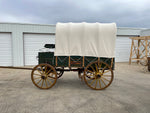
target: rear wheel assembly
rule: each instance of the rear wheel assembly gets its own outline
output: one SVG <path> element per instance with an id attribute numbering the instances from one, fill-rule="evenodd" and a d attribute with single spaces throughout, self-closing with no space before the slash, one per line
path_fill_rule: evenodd
<path id="1" fill-rule="evenodd" d="M 113 75 L 113 71 L 111 67 L 107 64 L 104 62 L 97 61 L 95 62 L 90 63 L 85 69 L 84 72 L 84 80 L 87 85 L 91 88 L 97 90 L 102 90 L 108 87 L 112 82 L 114 77 Z"/>

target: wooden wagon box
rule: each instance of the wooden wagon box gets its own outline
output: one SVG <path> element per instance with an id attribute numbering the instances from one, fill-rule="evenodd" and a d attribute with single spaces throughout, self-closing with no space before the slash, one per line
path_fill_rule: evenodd
<path id="1" fill-rule="evenodd" d="M 51 65 L 55 67 L 55 66 L 57 67 L 76 67 L 80 68 L 85 67 L 90 63 L 93 62 L 98 61 L 98 57 L 91 57 L 85 56 L 83 59 L 83 56 L 70 56 L 70 66 L 69 65 L 69 56 L 54 56 L 54 52 L 39 52 L 38 55 L 39 61 L 38 59 L 39 64 L 46 63 Z M 115 60 L 114 58 L 112 63 L 112 58 L 99 57 L 101 58 L 99 60 L 104 62 L 108 64 L 111 68 L 112 67 L 113 70 L 114 68 Z M 104 67 L 103 65 L 102 67 Z"/>

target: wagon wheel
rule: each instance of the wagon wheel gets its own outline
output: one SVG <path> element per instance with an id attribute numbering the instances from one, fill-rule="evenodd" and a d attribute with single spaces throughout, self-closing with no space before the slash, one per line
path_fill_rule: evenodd
<path id="1" fill-rule="evenodd" d="M 107 64 L 103 62 L 101 62 L 95 61 L 97 62 L 93 62 L 88 65 L 85 69 L 84 74 L 84 80 L 87 85 L 91 88 L 97 90 L 101 90 L 106 88 L 112 83 L 113 79 L 113 71 L 111 67 Z"/>
<path id="2" fill-rule="evenodd" d="M 142 57 L 140 61 L 140 64 L 144 66 L 147 66 L 148 64 L 148 60 L 146 56 L 144 57 Z"/>
<path id="3" fill-rule="evenodd" d="M 57 78 L 59 78 L 63 75 L 64 71 L 62 70 L 65 68 L 61 68 L 61 70 L 58 70 L 57 73 Z"/>
<path id="4" fill-rule="evenodd" d="M 44 89 L 48 89 L 55 85 L 55 84 L 57 80 L 57 76 L 56 71 L 54 67 L 48 64 L 40 64 L 36 66 L 35 66 L 32 71 L 31 73 L 31 77 L 33 84 L 39 88 Z"/>

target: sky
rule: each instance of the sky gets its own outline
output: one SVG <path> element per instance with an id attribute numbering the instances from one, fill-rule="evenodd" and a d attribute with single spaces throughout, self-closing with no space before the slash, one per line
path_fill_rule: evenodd
<path id="1" fill-rule="evenodd" d="M 150 28 L 150 0 L 0 0 L 0 22 L 5 22 L 22 23 L 26 23 L 47 24 L 55 24 L 58 22 L 73 22 L 77 23 L 80 22 L 84 22 L 95 23 L 93 22 L 108 23 L 114 22 L 116 23 L 118 27 L 123 27 L 144 28 Z"/>

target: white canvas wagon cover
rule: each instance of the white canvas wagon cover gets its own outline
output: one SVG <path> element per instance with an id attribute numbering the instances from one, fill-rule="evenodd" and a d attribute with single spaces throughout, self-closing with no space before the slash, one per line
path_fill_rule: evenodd
<path id="1" fill-rule="evenodd" d="M 102 23 L 88 23 L 82 22 L 84 23 L 57 23 L 56 28 L 56 36 L 55 40 L 56 44 L 55 47 L 55 56 L 87 56 L 102 57 L 106 57 L 110 58 L 111 57 L 115 57 L 115 45 L 117 28 L 115 23 L 110 23 L 106 24 Z"/>

